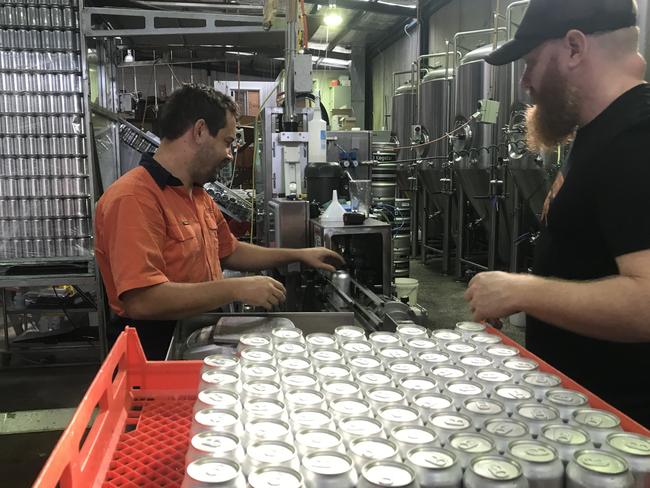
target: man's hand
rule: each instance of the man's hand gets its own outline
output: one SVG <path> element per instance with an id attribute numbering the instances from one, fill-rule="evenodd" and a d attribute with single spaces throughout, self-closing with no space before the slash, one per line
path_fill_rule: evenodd
<path id="1" fill-rule="evenodd" d="M 517 312 L 523 311 L 521 301 L 522 289 L 531 277 L 527 275 L 498 272 L 483 272 L 476 275 L 470 282 L 464 296 L 468 302 L 475 321 L 495 319 L 505 317 Z"/>
<path id="2" fill-rule="evenodd" d="M 336 270 L 335 265 L 337 264 L 341 265 L 346 264 L 344 260 L 338 253 L 323 247 L 317 247 L 315 248 L 305 248 L 299 250 L 300 262 L 310 267 L 324 270 L 332 272 Z"/>
<path id="3" fill-rule="evenodd" d="M 232 284 L 234 295 L 234 300 L 243 302 L 250 305 L 261 306 L 270 311 L 276 305 L 280 304 L 286 300 L 286 291 L 283 285 L 274 279 L 266 276 L 251 276 L 253 277 L 231 278 L 225 282 Z"/>

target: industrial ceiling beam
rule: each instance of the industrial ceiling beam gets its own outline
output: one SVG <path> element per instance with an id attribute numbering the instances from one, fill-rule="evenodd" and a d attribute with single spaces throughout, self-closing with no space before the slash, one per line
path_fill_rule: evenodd
<path id="1" fill-rule="evenodd" d="M 336 6 L 340 8 L 370 12 L 396 16 L 403 17 L 414 17 L 417 15 L 416 8 L 405 7 L 376 2 L 372 2 L 360 0 L 336 0 Z M 306 3 L 323 5 L 328 6 L 331 2 L 331 0 L 306 0 Z"/>
<path id="2" fill-rule="evenodd" d="M 326 51 L 331 52 L 345 36 L 349 31 L 349 27 L 358 23 L 366 13 L 365 11 L 358 11 L 353 15 L 351 16 L 345 21 L 340 25 L 338 33 L 331 39 L 327 47 Z"/>

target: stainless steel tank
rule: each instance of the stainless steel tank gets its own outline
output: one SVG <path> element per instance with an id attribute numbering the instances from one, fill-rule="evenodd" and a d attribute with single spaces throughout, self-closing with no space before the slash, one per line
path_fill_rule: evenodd
<path id="1" fill-rule="evenodd" d="M 414 111 L 416 99 L 416 94 L 415 87 L 409 83 L 396 88 L 392 101 L 391 132 L 398 140 L 400 147 L 410 145 L 411 136 L 411 127 L 414 123 Z M 411 150 L 407 149 L 401 149 L 398 154 L 398 160 L 407 159 L 410 157 Z"/>
<path id="2" fill-rule="evenodd" d="M 489 218 L 491 207 L 494 203 L 488 196 L 490 194 L 491 162 L 496 156 L 495 149 L 487 150 L 503 140 L 502 130 L 509 120 L 510 92 L 508 66 L 491 66 L 485 62 L 485 57 L 493 51 L 492 45 L 487 45 L 470 52 L 462 58 L 457 69 L 455 79 L 455 100 L 453 114 L 452 129 L 468 124 L 456 133 L 453 145 L 456 152 L 461 153 L 456 158 L 454 166 L 457 182 L 462 188 L 487 231 L 491 232 Z M 508 263 L 510 249 L 512 214 L 512 203 L 508 199 L 500 202 L 498 246 L 497 253 L 501 261 Z M 478 102 L 482 99 L 493 99 L 501 102 L 496 124 L 489 124 L 469 119 L 478 109 Z M 495 176 L 498 180 L 507 181 L 505 170 L 501 167 Z"/>

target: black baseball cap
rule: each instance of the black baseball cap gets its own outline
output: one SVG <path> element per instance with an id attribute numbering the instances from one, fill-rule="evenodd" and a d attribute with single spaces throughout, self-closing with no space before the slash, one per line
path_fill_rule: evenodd
<path id="1" fill-rule="evenodd" d="M 637 13 L 637 8 L 635 0 L 531 0 L 525 14 L 513 40 L 506 43 L 487 57 L 486 61 L 493 65 L 503 65 L 519 59 L 524 56 L 547 40 L 563 37 L 568 31 L 575 29 L 587 34 L 617 30 L 636 25 Z"/>

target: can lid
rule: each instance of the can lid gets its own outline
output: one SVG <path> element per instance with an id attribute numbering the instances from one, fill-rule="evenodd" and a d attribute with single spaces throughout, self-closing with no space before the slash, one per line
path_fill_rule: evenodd
<path id="1" fill-rule="evenodd" d="M 402 487 L 410 485 L 414 481 L 415 477 L 414 472 L 406 465 L 394 462 L 382 461 L 380 462 L 373 462 L 368 464 L 362 468 L 362 476 L 369 482 L 379 486 L 398 487 Z"/>
<path id="2" fill-rule="evenodd" d="M 271 345 L 271 340 L 270 336 L 265 335 L 251 334 L 243 334 L 240 338 L 240 343 L 241 343 L 247 346 L 258 347 L 265 347 Z"/>
<path id="3" fill-rule="evenodd" d="M 336 349 L 330 348 L 319 348 L 312 350 L 311 354 L 312 358 L 321 361 L 331 361 L 329 362 L 339 361 L 343 358 L 342 353 Z"/>
<path id="4" fill-rule="evenodd" d="M 493 450 L 495 446 L 492 440 L 483 435 L 475 433 L 457 433 L 450 436 L 449 441 L 448 440 L 449 446 L 463 452 L 475 454 L 486 454 Z"/>
<path id="5" fill-rule="evenodd" d="M 452 405 L 452 401 L 448 396 L 432 393 L 424 393 L 414 396 L 413 403 L 419 407 L 429 409 L 441 410 L 442 409 L 448 408 Z"/>
<path id="6" fill-rule="evenodd" d="M 463 342 L 449 342 L 443 347 L 448 351 L 456 353 L 470 353 L 476 351 L 476 347 L 471 344 Z"/>
<path id="7" fill-rule="evenodd" d="M 389 403 L 398 402 L 402 401 L 405 397 L 404 393 L 396 388 L 386 387 L 376 387 L 371 389 L 367 391 L 367 396 L 370 400 Z"/>
<path id="8" fill-rule="evenodd" d="M 296 434 L 296 441 L 305 446 L 312 448 L 317 448 L 323 450 L 334 448 L 341 443 L 341 439 L 340 435 L 333 431 L 326 429 L 311 429 L 310 428 L 299 430 Z"/>
<path id="9" fill-rule="evenodd" d="M 400 374 L 416 374 L 422 371 L 422 367 L 417 363 L 410 361 L 394 361 L 389 364 L 389 371 Z"/>
<path id="10" fill-rule="evenodd" d="M 491 357 L 475 354 L 467 354 L 469 355 L 464 355 L 460 358 L 460 362 L 464 365 L 481 368 L 489 366 L 494 363 Z"/>
<path id="11" fill-rule="evenodd" d="M 336 342 L 336 341 L 333 335 L 325 333 L 311 333 L 306 336 L 306 342 L 313 346 L 322 347 L 326 347 L 333 346 Z"/>
<path id="12" fill-rule="evenodd" d="M 449 362 L 450 358 L 449 354 L 443 352 L 435 351 L 437 352 L 431 351 L 423 351 L 418 354 L 418 359 L 427 363 L 442 363 Z"/>
<path id="13" fill-rule="evenodd" d="M 276 466 L 260 468 L 254 471 L 248 476 L 248 481 L 252 488 L 299 488 L 303 487 L 303 479 L 301 474 L 293 469 Z"/>
<path id="14" fill-rule="evenodd" d="M 582 426 L 595 429 L 614 429 L 619 427 L 621 422 L 617 416 L 609 412 L 596 409 L 582 408 L 573 412 L 572 417 L 576 423 Z"/>
<path id="15" fill-rule="evenodd" d="M 284 442 L 271 440 L 267 440 L 263 441 L 257 441 L 247 447 L 247 455 L 251 458 L 259 462 L 274 464 L 279 464 L 288 462 L 295 457 L 295 449 L 290 445 Z"/>
<path id="16" fill-rule="evenodd" d="M 437 435 L 432 430 L 418 426 L 412 425 L 410 426 L 404 426 L 396 427 L 392 432 L 391 436 L 398 442 L 412 444 L 425 444 L 433 442 L 437 439 Z"/>
<path id="17" fill-rule="evenodd" d="M 561 379 L 556 375 L 544 372 L 534 371 L 536 372 L 532 372 L 524 374 L 523 379 L 524 383 L 528 384 L 532 386 L 543 387 L 558 387 L 561 383 Z"/>
<path id="18" fill-rule="evenodd" d="M 239 417 L 236 412 L 229 410 L 221 409 L 208 408 L 197 411 L 194 417 L 197 422 L 202 425 L 213 426 L 219 425 L 226 426 L 232 425 L 239 421 Z"/>
<path id="19" fill-rule="evenodd" d="M 234 372 L 226 370 L 211 369 L 204 372 L 201 376 L 202 381 L 215 385 L 219 385 L 222 386 L 226 385 L 230 385 L 239 381 L 239 376 Z"/>
<path id="20" fill-rule="evenodd" d="M 486 351 L 490 354 L 501 357 L 513 357 L 519 355 L 519 350 L 516 348 L 511 346 L 505 345 L 499 344 L 501 345 L 493 345 L 486 348 Z"/>
<path id="21" fill-rule="evenodd" d="M 589 440 L 589 436 L 586 432 L 579 428 L 567 425 L 556 424 L 543 427 L 541 433 L 543 438 L 562 444 L 569 445 L 579 445 L 586 444 Z"/>
<path id="22" fill-rule="evenodd" d="M 211 453 L 213 455 L 216 453 L 228 453 L 236 449 L 240 442 L 238 438 L 235 435 L 223 432 L 204 431 L 193 436 L 191 440 L 191 445 L 198 450 Z"/>
<path id="23" fill-rule="evenodd" d="M 231 408 L 239 403 L 239 396 L 234 392 L 228 390 L 213 388 L 209 388 L 203 390 L 198 393 L 198 400 L 206 404 L 222 408 Z"/>
<path id="24" fill-rule="evenodd" d="M 304 388 L 309 388 L 317 385 L 317 379 L 314 375 L 307 373 L 294 372 L 290 372 L 283 375 L 281 379 L 283 384 L 293 387 Z"/>
<path id="25" fill-rule="evenodd" d="M 415 336 L 409 338 L 406 342 L 408 346 L 413 348 L 420 349 L 431 349 L 437 347 L 437 342 L 434 340 L 425 337 Z"/>
<path id="26" fill-rule="evenodd" d="M 356 355 L 351 357 L 349 361 L 349 365 L 355 367 L 359 368 L 370 369 L 379 368 L 382 364 L 380 360 L 376 357 L 371 355 Z"/>
<path id="27" fill-rule="evenodd" d="M 629 467 L 626 461 L 620 457 L 614 454 L 602 451 L 592 450 L 581 450 L 574 453 L 573 459 L 581 467 L 589 471 L 610 475 L 619 475 L 628 471 Z"/>
<path id="28" fill-rule="evenodd" d="M 512 438 L 516 438 L 529 435 L 529 429 L 527 425 L 521 422 L 508 418 L 490 419 L 485 421 L 484 430 L 488 433 L 499 437 Z"/>
<path id="29" fill-rule="evenodd" d="M 304 333 L 300 329 L 293 327 L 277 327 L 272 330 L 272 336 L 276 339 L 287 339 L 285 340 L 300 339 Z"/>
<path id="30" fill-rule="evenodd" d="M 497 344 L 502 342 L 502 340 L 499 336 L 485 332 L 479 332 L 471 335 L 470 340 L 473 342 L 481 344 Z"/>
<path id="31" fill-rule="evenodd" d="M 248 364 L 243 366 L 243 371 L 247 376 L 251 376 L 259 378 L 263 378 L 272 377 L 277 374 L 277 370 L 274 366 L 265 364 Z"/>
<path id="32" fill-rule="evenodd" d="M 342 349 L 347 352 L 354 353 L 367 353 L 372 351 L 372 346 L 369 342 L 363 341 L 348 341 L 342 345 Z"/>
<path id="33" fill-rule="evenodd" d="M 399 343 L 400 339 L 398 335 L 394 333 L 390 332 L 374 332 L 370 334 L 369 339 L 372 342 L 383 344 L 392 344 Z"/>
<path id="34" fill-rule="evenodd" d="M 354 435 L 373 436 L 381 434 L 383 427 L 381 423 L 374 419 L 366 417 L 346 417 L 339 422 L 339 426 L 342 431 Z"/>
<path id="35" fill-rule="evenodd" d="M 476 378 L 484 381 L 488 381 L 492 383 L 498 383 L 510 381 L 513 378 L 512 373 L 495 368 L 486 368 L 477 370 L 475 374 Z"/>
<path id="36" fill-rule="evenodd" d="M 481 395 L 484 389 L 480 384 L 469 381 L 458 380 L 454 381 L 451 381 L 446 384 L 445 387 L 449 392 L 460 395 L 469 396 L 476 396 Z"/>
<path id="37" fill-rule="evenodd" d="M 499 402 L 495 400 L 480 398 L 472 398 L 468 399 L 464 402 L 464 406 L 466 410 L 472 413 L 483 415 L 498 415 L 503 413 L 504 409 L 503 405 Z"/>
<path id="38" fill-rule="evenodd" d="M 650 457 L 650 437 L 648 437 L 637 434 L 625 432 L 610 434 L 607 438 L 607 444 L 612 447 L 628 455 Z"/>
<path id="39" fill-rule="evenodd" d="M 517 479 L 522 476 L 522 468 L 516 461 L 500 456 L 480 456 L 475 458 L 471 461 L 470 468 L 475 474 L 487 479 L 497 481 L 509 481 Z"/>
<path id="40" fill-rule="evenodd" d="M 348 339 L 356 339 L 360 338 L 365 337 L 365 331 L 361 327 L 353 326 L 340 326 L 336 327 L 334 332 L 335 336 Z"/>
<path id="41" fill-rule="evenodd" d="M 432 379 L 425 376 L 416 376 L 414 377 L 408 377 L 402 378 L 399 382 L 400 386 L 404 389 L 414 391 L 423 392 L 435 389 L 437 385 L 436 381 Z"/>
<path id="42" fill-rule="evenodd" d="M 462 321 L 464 322 L 459 322 L 455 325 L 456 330 L 460 330 L 466 332 L 482 332 L 486 330 L 486 326 L 480 323 L 469 321 Z"/>
<path id="43" fill-rule="evenodd" d="M 235 479 L 241 473 L 241 469 L 237 463 L 224 458 L 208 457 L 204 457 L 190 463 L 187 467 L 186 471 L 189 477 L 201 483 L 225 483 Z"/>
<path id="44" fill-rule="evenodd" d="M 350 396 L 354 395 L 358 393 L 360 389 L 358 384 L 350 381 L 342 380 L 329 380 L 322 383 L 322 388 L 325 392 L 336 395 L 345 396 Z"/>
<path id="45" fill-rule="evenodd" d="M 263 414 L 266 417 L 270 417 L 281 414 L 284 410 L 284 404 L 278 400 L 259 398 L 254 398 L 244 403 L 244 410 L 251 413 L 261 415 Z"/>
<path id="46" fill-rule="evenodd" d="M 531 359 L 518 357 L 504 359 L 502 363 L 504 367 L 512 370 L 519 371 L 533 371 L 539 368 L 539 364 L 537 362 Z"/>
<path id="47" fill-rule="evenodd" d="M 370 408 L 369 404 L 364 400 L 356 398 L 349 398 L 343 397 L 330 402 L 330 406 L 333 411 L 346 416 L 357 416 L 369 412 Z"/>
<path id="48" fill-rule="evenodd" d="M 460 430 L 468 428 L 471 426 L 471 420 L 466 416 L 461 414 L 447 413 L 446 412 L 434 414 L 430 417 L 429 422 L 436 427 L 448 430 Z"/>
<path id="49" fill-rule="evenodd" d="M 379 409 L 378 412 L 379 417 L 383 420 L 391 422 L 416 422 L 419 418 L 419 412 L 412 407 L 400 406 L 387 406 Z"/>
<path id="50" fill-rule="evenodd" d="M 306 346 L 302 343 L 298 341 L 284 341 L 277 344 L 275 348 L 276 352 L 280 354 L 288 354 L 295 355 L 302 354 L 306 352 Z"/>
<path id="51" fill-rule="evenodd" d="M 268 439 L 277 439 L 286 436 L 289 432 L 289 428 L 288 424 L 280 420 L 272 419 L 255 419 L 246 423 L 245 429 L 248 434 L 257 438 Z"/>
<path id="52" fill-rule="evenodd" d="M 432 331 L 432 337 L 445 341 L 456 341 L 462 338 L 461 334 L 451 329 L 440 329 Z"/>
<path id="53" fill-rule="evenodd" d="M 340 475 L 349 472 L 352 467 L 352 461 L 348 456 L 334 451 L 313 452 L 303 457 L 302 464 L 306 469 L 312 472 L 323 475 Z"/>
<path id="54" fill-rule="evenodd" d="M 398 359 L 409 358 L 410 354 L 409 350 L 403 347 L 399 346 L 389 346 L 380 348 L 379 355 L 385 358 L 392 359 Z"/>
<path id="55" fill-rule="evenodd" d="M 249 347 L 245 347 L 240 353 L 241 358 L 247 361 L 258 362 L 262 362 L 271 361 L 273 358 L 273 353 L 266 349 Z"/>
<path id="56" fill-rule="evenodd" d="M 506 385 L 495 386 L 495 395 L 501 398 L 509 400 L 528 400 L 534 398 L 534 394 L 529 388 L 521 386 L 515 385 Z"/>
<path id="57" fill-rule="evenodd" d="M 301 408 L 294 411 L 291 416 L 292 422 L 301 426 L 317 428 L 328 424 L 332 421 L 332 417 L 330 413 L 323 410 L 311 408 Z"/>
<path id="58" fill-rule="evenodd" d="M 226 369 L 233 369 L 237 367 L 239 363 L 239 359 L 233 356 L 220 355 L 216 354 L 205 357 L 203 361 L 206 366 L 217 368 Z"/>
<path id="59" fill-rule="evenodd" d="M 351 373 L 350 369 L 348 366 L 336 364 L 326 365 L 319 367 L 317 371 L 319 375 L 329 378 L 333 379 L 337 379 L 349 377 Z"/>
<path id="60" fill-rule="evenodd" d="M 551 446 L 542 442 L 533 440 L 513 441 L 508 447 L 508 452 L 514 457 L 520 460 L 533 463 L 549 463 L 557 460 L 558 456 L 557 451 Z"/>
<path id="61" fill-rule="evenodd" d="M 423 327 L 415 325 L 409 325 L 405 324 L 403 325 L 399 325 L 395 328 L 398 335 L 415 336 L 427 336 L 427 329 Z"/>
<path id="62" fill-rule="evenodd" d="M 244 383 L 242 387 L 244 391 L 251 394 L 258 395 L 273 395 L 277 394 L 282 390 L 279 384 L 275 382 L 266 380 L 251 380 Z"/>
<path id="63" fill-rule="evenodd" d="M 579 392 L 562 388 L 555 388 L 546 392 L 545 396 L 547 400 L 553 403 L 565 406 L 582 406 L 588 404 L 588 400 L 586 396 Z"/>
<path id="64" fill-rule="evenodd" d="M 391 458 L 397 454 L 397 447 L 393 442 L 379 437 L 361 437 L 350 442 L 350 451 L 354 454 L 369 459 L 374 459 L 378 460 Z"/>
<path id="65" fill-rule="evenodd" d="M 522 403 L 516 407 L 517 414 L 529 421 L 556 421 L 559 417 L 559 413 L 557 409 L 551 406 L 537 403 Z"/>
<path id="66" fill-rule="evenodd" d="M 456 458 L 454 454 L 444 449 L 431 447 L 423 447 L 414 449 L 408 452 L 407 457 L 408 461 L 417 466 L 422 468 L 438 470 L 449 468 L 455 464 Z"/>
<path id="67" fill-rule="evenodd" d="M 385 373 L 378 371 L 364 371 L 359 373 L 357 377 L 358 381 L 366 384 L 375 385 L 382 385 L 389 384 L 392 380 L 391 376 Z"/>
<path id="68" fill-rule="evenodd" d="M 460 378 L 465 377 L 466 373 L 465 369 L 457 366 L 450 366 L 436 366 L 431 369 L 431 373 L 432 375 L 450 379 L 456 378 Z"/>
<path id="69" fill-rule="evenodd" d="M 319 405 L 324 402 L 324 395 L 320 392 L 316 390 L 298 388 L 300 389 L 293 389 L 286 392 L 286 400 L 291 404 L 295 405 L 310 406 Z"/>
<path id="70" fill-rule="evenodd" d="M 301 357 L 286 357 L 279 359 L 278 363 L 281 367 L 285 369 L 296 370 L 308 370 L 311 366 L 311 362 L 309 359 Z"/>

